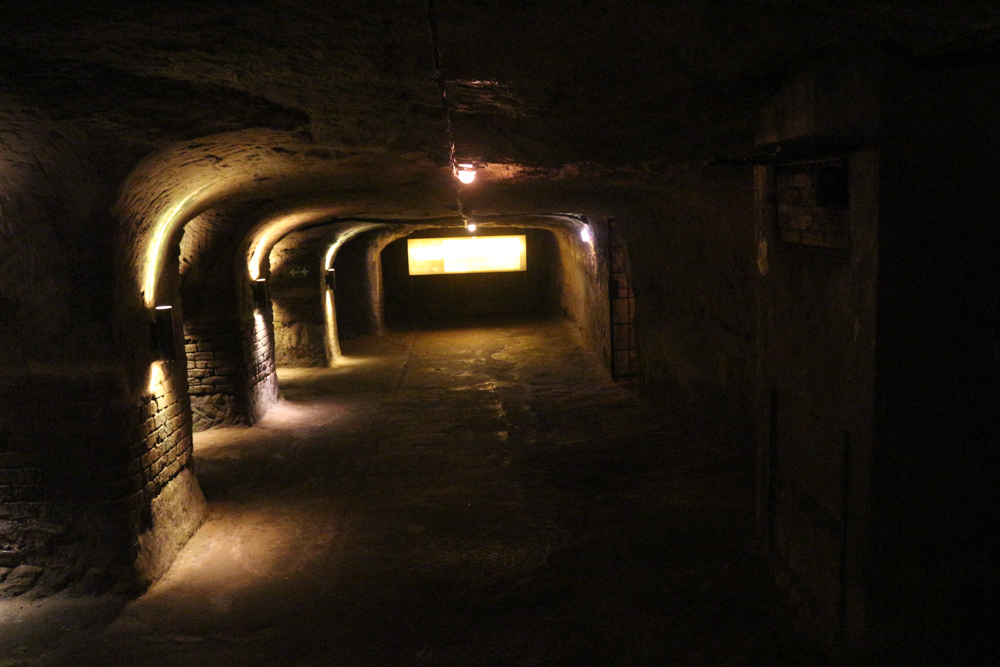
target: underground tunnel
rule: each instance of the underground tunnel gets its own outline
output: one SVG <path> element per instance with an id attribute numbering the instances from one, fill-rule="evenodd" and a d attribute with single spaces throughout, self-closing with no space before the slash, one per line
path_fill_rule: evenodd
<path id="1" fill-rule="evenodd" d="M 1000 11 L 991 3 L 696 2 L 528 2 L 235 0 L 213 4 L 92 1 L 85 12 L 62 1 L 38 0 L 5 15 L 0 63 L 0 663 L 23 664 L 860 664 L 986 664 L 996 652 L 1000 322 L 996 174 Z"/>

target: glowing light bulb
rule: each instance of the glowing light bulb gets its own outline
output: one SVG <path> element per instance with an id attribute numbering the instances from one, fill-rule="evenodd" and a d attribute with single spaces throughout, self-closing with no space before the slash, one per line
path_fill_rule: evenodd
<path id="1" fill-rule="evenodd" d="M 459 181 L 464 184 L 470 184 L 476 179 L 476 167 L 471 164 L 460 164 L 458 166 L 456 174 Z"/>
<path id="2" fill-rule="evenodd" d="M 591 243 L 593 239 L 589 227 L 584 226 L 580 231 L 580 236 L 583 242 L 587 243 Z"/>
<path id="3" fill-rule="evenodd" d="M 477 227 L 478 226 L 474 223 L 466 223 L 466 227 L 467 231 L 472 232 L 476 231 Z"/>

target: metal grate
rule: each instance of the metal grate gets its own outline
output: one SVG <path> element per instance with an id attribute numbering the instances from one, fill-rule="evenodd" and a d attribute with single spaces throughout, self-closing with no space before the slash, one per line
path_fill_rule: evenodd
<path id="1" fill-rule="evenodd" d="M 639 368 L 634 321 L 635 315 L 635 297 L 630 283 L 626 248 L 614 221 L 609 220 L 609 286 L 611 329 L 611 370 L 614 378 L 633 377 L 639 375 Z"/>

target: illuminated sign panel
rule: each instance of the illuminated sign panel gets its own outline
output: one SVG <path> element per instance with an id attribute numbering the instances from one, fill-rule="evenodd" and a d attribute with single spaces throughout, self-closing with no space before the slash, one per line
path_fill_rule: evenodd
<path id="1" fill-rule="evenodd" d="M 430 275 L 464 273 L 526 271 L 526 237 L 522 235 L 509 236 L 464 237 L 446 238 L 408 239 L 409 275 Z"/>

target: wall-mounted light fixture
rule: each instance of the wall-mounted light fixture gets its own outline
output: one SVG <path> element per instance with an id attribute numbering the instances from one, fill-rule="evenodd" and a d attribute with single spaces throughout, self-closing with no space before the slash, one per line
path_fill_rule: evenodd
<path id="1" fill-rule="evenodd" d="M 455 174 L 459 181 L 464 184 L 470 184 L 475 180 L 478 170 L 485 168 L 487 166 L 485 163 L 474 161 L 460 161 L 455 164 Z"/>
<path id="2" fill-rule="evenodd" d="M 592 242 L 593 238 L 592 233 L 588 225 L 584 225 L 580 231 L 580 237 L 583 242 L 588 244 Z"/>
<path id="3" fill-rule="evenodd" d="M 151 347 L 155 360 L 168 362 L 176 360 L 176 341 L 174 331 L 174 322 L 172 305 L 162 305 L 154 307 L 153 314 L 153 320 L 151 324 Z"/>
<path id="4" fill-rule="evenodd" d="M 262 311 L 267 309 L 270 304 L 270 298 L 267 280 L 264 278 L 258 278 L 253 283 L 253 295 L 255 308 Z"/>
<path id="5" fill-rule="evenodd" d="M 465 226 L 467 231 L 471 232 L 475 232 L 477 228 L 476 224 L 470 221 L 466 221 L 466 222 Z"/>
<path id="6" fill-rule="evenodd" d="M 325 283 L 327 288 L 334 291 L 336 284 L 336 275 L 334 267 L 329 267 L 326 272 L 325 277 Z"/>

